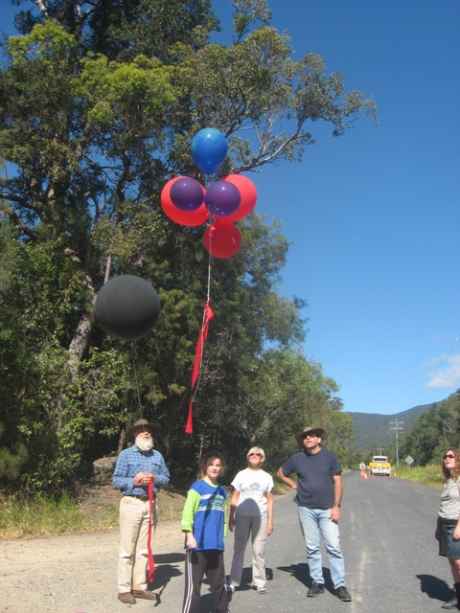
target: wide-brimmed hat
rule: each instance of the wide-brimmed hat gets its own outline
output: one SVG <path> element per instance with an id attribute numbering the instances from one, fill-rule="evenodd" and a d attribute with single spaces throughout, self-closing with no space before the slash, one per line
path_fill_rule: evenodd
<path id="1" fill-rule="evenodd" d="M 296 435 L 296 438 L 300 446 L 301 444 L 302 446 L 302 442 L 306 435 L 316 433 L 319 437 L 324 438 L 326 437 L 326 432 L 323 428 L 319 427 L 311 426 L 306 426 L 301 432 Z"/>
<path id="2" fill-rule="evenodd" d="M 149 431 L 152 435 L 153 437 L 154 431 L 154 425 L 147 420 L 142 418 L 134 422 L 131 428 L 131 435 L 134 437 L 138 434 L 143 431 Z"/>

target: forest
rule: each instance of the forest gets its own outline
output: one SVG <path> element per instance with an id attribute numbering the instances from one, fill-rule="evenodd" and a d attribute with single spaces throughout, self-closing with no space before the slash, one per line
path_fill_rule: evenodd
<path id="1" fill-rule="evenodd" d="M 221 448 L 230 466 L 239 467 L 250 444 L 263 445 L 273 467 L 295 448 L 294 434 L 308 424 L 322 425 L 329 432 L 328 445 L 347 464 L 351 451 L 351 418 L 343 413 L 337 383 L 303 353 L 308 340 L 308 297 L 285 297 L 278 289 L 290 247 L 278 224 L 264 221 L 263 204 L 239 225 L 244 242 L 235 258 L 213 261 L 212 305 L 216 315 L 210 327 L 199 391 L 195 401 L 194 436 L 183 434 L 190 391 L 190 375 L 205 297 L 209 259 L 200 242 L 205 228 L 188 228 L 172 224 L 160 209 L 160 192 L 165 182 L 177 174 L 200 177 L 190 155 L 190 141 L 197 131 L 209 125 L 225 133 L 230 150 L 219 174 L 244 173 L 257 184 L 259 170 L 275 163 L 300 162 L 305 154 L 314 155 L 315 125 L 326 124 L 337 138 L 373 106 L 360 92 L 346 90 L 341 75 L 327 72 L 321 57 L 312 53 L 296 59 L 287 36 L 276 29 L 265 0 L 234 0 L 232 44 L 219 43 L 220 27 L 210 0 L 46 0 L 17 2 L 16 33 L 4 39 L 0 72 L 0 485 L 4 491 L 60 493 L 91 477 L 93 460 L 118 453 L 128 442 L 129 425 L 141 415 L 155 423 L 157 447 L 164 453 L 176 484 L 186 483 L 195 472 L 199 455 L 208 448 Z M 161 298 L 161 315 L 152 332 L 135 342 L 114 337 L 96 325 L 93 315 L 95 296 L 107 279 L 122 274 L 132 274 L 150 280 Z"/>

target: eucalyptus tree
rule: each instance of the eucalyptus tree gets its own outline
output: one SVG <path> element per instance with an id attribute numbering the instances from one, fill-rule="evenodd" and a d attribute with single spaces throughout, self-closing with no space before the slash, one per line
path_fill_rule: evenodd
<path id="1" fill-rule="evenodd" d="M 0 153 L 11 171 L 0 183 L 3 219 L 10 223 L 27 261 L 32 264 L 27 274 L 43 276 L 35 293 L 39 309 L 24 308 L 21 316 L 37 361 L 38 385 L 28 392 L 28 400 L 62 447 L 71 439 L 77 464 L 96 431 L 115 433 L 128 419 L 136 395 L 149 407 L 154 407 L 170 450 L 179 438 L 178 416 L 183 409 L 194 339 L 198 330 L 207 266 L 199 241 L 202 231 L 172 227 L 159 210 L 159 193 L 166 179 L 178 174 L 198 175 L 190 157 L 190 141 L 196 130 L 211 124 L 226 133 L 231 151 L 221 173 L 251 171 L 284 160 L 300 160 L 307 145 L 314 144 L 314 125 L 320 120 L 330 125 L 333 135 L 341 135 L 356 117 L 373 107 L 358 91 L 346 92 L 340 75 L 327 73 L 320 57 L 312 53 L 294 60 L 289 39 L 274 28 L 264 0 L 234 1 L 234 43 L 223 45 L 212 38 L 219 25 L 208 0 L 35 0 L 22 0 L 16 21 L 20 35 L 7 38 L 0 76 Z M 234 385 L 239 385 L 242 371 L 233 364 L 239 358 L 242 364 L 257 358 L 267 340 L 289 344 L 299 339 L 300 316 L 297 302 L 284 303 L 272 287 L 286 258 L 287 244 L 278 232 L 253 218 L 244 227 L 246 247 L 234 261 L 215 266 L 216 298 L 229 352 L 218 361 L 227 372 L 234 372 Z M 95 294 L 111 273 L 130 272 L 150 277 L 159 290 L 164 309 L 154 337 L 141 341 L 135 350 L 95 330 L 91 316 Z M 103 410 L 93 394 L 95 380 L 101 382 L 100 395 L 107 410 Z M 287 317 L 290 325 L 274 325 L 277 308 Z M 24 418 L 20 425 L 28 441 L 35 437 Z M 137 362 L 137 383 L 128 361 Z M 203 415 L 210 408 L 203 399 Z M 218 332 L 209 342 L 219 343 Z"/>

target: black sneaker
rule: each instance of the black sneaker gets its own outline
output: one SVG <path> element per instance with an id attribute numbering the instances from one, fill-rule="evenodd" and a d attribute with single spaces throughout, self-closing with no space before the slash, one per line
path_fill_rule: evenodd
<path id="1" fill-rule="evenodd" d="M 444 603 L 441 607 L 443 609 L 451 610 L 459 608 L 459 604 L 455 593 L 453 593 L 453 595 L 448 601 Z"/>
<path id="2" fill-rule="evenodd" d="M 227 583 L 223 585 L 227 596 L 227 600 L 229 604 L 230 603 L 232 599 L 233 595 L 235 591 L 235 585 L 234 587 L 231 583 Z"/>
<path id="3" fill-rule="evenodd" d="M 307 593 L 307 597 L 315 597 L 323 593 L 324 593 L 324 584 L 320 584 L 313 581 Z"/>
<path id="4" fill-rule="evenodd" d="M 346 602 L 351 602 L 352 600 L 351 596 L 345 586 L 341 586 L 336 590 L 336 594 L 341 601 Z"/>

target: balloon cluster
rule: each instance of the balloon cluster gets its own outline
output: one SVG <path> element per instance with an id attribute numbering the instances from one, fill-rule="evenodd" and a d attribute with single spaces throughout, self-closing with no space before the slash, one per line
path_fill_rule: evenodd
<path id="1" fill-rule="evenodd" d="M 256 204 L 257 194 L 255 186 L 246 176 L 231 173 L 222 179 L 209 183 L 206 188 L 194 178 L 185 176 L 176 177 L 168 181 L 164 186 L 161 193 L 161 205 L 168 218 L 178 224 L 191 227 L 197 227 L 209 221 L 203 240 L 204 246 L 213 257 L 227 259 L 239 252 L 241 242 L 241 235 L 234 223 L 252 212 Z M 205 174 L 214 174 L 227 155 L 228 146 L 224 134 L 214 128 L 204 128 L 195 135 L 192 141 L 192 157 L 197 167 Z"/>

